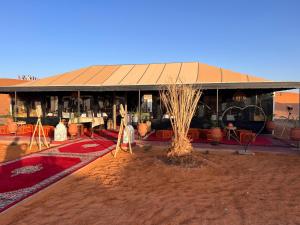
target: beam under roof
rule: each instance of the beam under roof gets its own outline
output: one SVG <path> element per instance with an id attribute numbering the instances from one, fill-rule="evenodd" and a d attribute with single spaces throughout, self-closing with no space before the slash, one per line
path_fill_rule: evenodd
<path id="1" fill-rule="evenodd" d="M 32 86 L 32 87 L 24 85 L 24 86 L 19 85 L 17 86 L 4 86 L 0 87 L 0 93 L 8 93 L 16 91 L 19 92 L 44 92 L 67 91 L 97 91 L 101 92 L 106 91 L 136 91 L 140 90 L 144 91 L 161 90 L 165 85 L 102 85 L 97 86 L 93 85 L 75 86 L 50 86 L 52 85 L 46 86 Z M 269 82 L 263 81 L 265 82 L 255 82 L 233 83 L 214 83 L 192 84 L 195 86 L 201 88 L 205 90 L 214 89 L 267 89 L 273 91 L 287 90 L 292 89 L 296 89 L 300 88 L 300 82 Z"/>

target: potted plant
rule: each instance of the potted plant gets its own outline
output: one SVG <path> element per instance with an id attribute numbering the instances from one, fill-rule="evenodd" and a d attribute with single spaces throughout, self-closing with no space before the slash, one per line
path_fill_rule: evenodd
<path id="1" fill-rule="evenodd" d="M 223 137 L 223 134 L 221 129 L 218 125 L 217 120 L 212 120 L 212 126 L 210 130 L 210 138 L 213 144 L 219 144 L 221 141 Z"/>
<path id="2" fill-rule="evenodd" d="M 72 117 L 69 122 L 68 129 L 69 135 L 70 133 L 71 138 L 74 138 L 78 133 L 78 128 L 76 122 L 75 124 L 75 119 L 76 118 Z"/>
<path id="3" fill-rule="evenodd" d="M 142 119 L 140 123 L 138 123 L 138 131 L 139 135 L 143 137 L 147 134 L 148 128 L 147 123 L 143 120 Z"/>

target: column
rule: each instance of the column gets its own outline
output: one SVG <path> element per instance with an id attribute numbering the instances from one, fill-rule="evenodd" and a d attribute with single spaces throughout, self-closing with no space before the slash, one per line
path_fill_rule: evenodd
<path id="1" fill-rule="evenodd" d="M 116 108 L 116 102 L 115 91 L 113 94 L 113 129 L 116 130 L 116 119 L 117 115 Z"/>
<path id="2" fill-rule="evenodd" d="M 138 106 L 139 118 L 139 120 L 137 121 L 141 122 L 141 91 L 139 90 Z"/>
<path id="3" fill-rule="evenodd" d="M 78 115 L 76 116 L 80 117 L 80 91 L 78 91 L 77 96 L 77 113 Z"/>
<path id="4" fill-rule="evenodd" d="M 15 90 L 14 97 L 14 119 L 16 122 L 17 112 L 17 93 Z"/>
<path id="5" fill-rule="evenodd" d="M 219 89 L 216 89 L 216 111 L 217 121 L 217 125 L 219 125 Z"/>

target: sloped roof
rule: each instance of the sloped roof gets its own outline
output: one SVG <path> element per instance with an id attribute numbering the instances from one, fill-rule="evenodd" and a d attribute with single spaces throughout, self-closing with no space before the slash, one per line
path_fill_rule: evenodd
<path id="1" fill-rule="evenodd" d="M 6 78 L 0 78 L 0 86 L 9 86 L 14 85 L 23 84 L 29 81 L 25 80 L 14 79 Z"/>
<path id="2" fill-rule="evenodd" d="M 16 86 L 30 87 L 53 86 L 104 86 L 119 86 L 152 85 L 161 85 L 169 83 L 186 83 L 191 84 L 220 83 L 235 83 L 258 82 L 263 82 L 268 80 L 261 78 L 231 71 L 231 70 L 224 69 L 197 62 L 186 62 L 182 63 L 166 63 L 144 64 L 111 65 L 96 65 L 79 69 L 43 79 L 33 81 Z"/>

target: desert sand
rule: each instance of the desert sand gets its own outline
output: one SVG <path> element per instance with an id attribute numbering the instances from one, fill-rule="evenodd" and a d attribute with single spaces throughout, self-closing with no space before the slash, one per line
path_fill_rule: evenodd
<path id="1" fill-rule="evenodd" d="M 265 153 L 258 153 L 254 156 L 250 155 L 244 156 L 226 152 L 197 153 L 197 157 L 206 159 L 206 163 L 197 168 L 187 168 L 167 165 L 159 159 L 160 155 L 165 154 L 165 150 L 158 148 L 153 148 L 147 151 L 136 150 L 134 156 L 123 152 L 115 159 L 109 154 L 97 160 L 75 173 L 6 211 L 0 215 L 1 224 L 56 224 L 72 225 L 95 224 L 128 224 L 133 225 L 146 224 L 198 224 L 228 224 L 232 225 L 239 224 L 260 224 L 264 225 L 273 224 L 300 224 L 300 155 L 284 155 Z"/>

